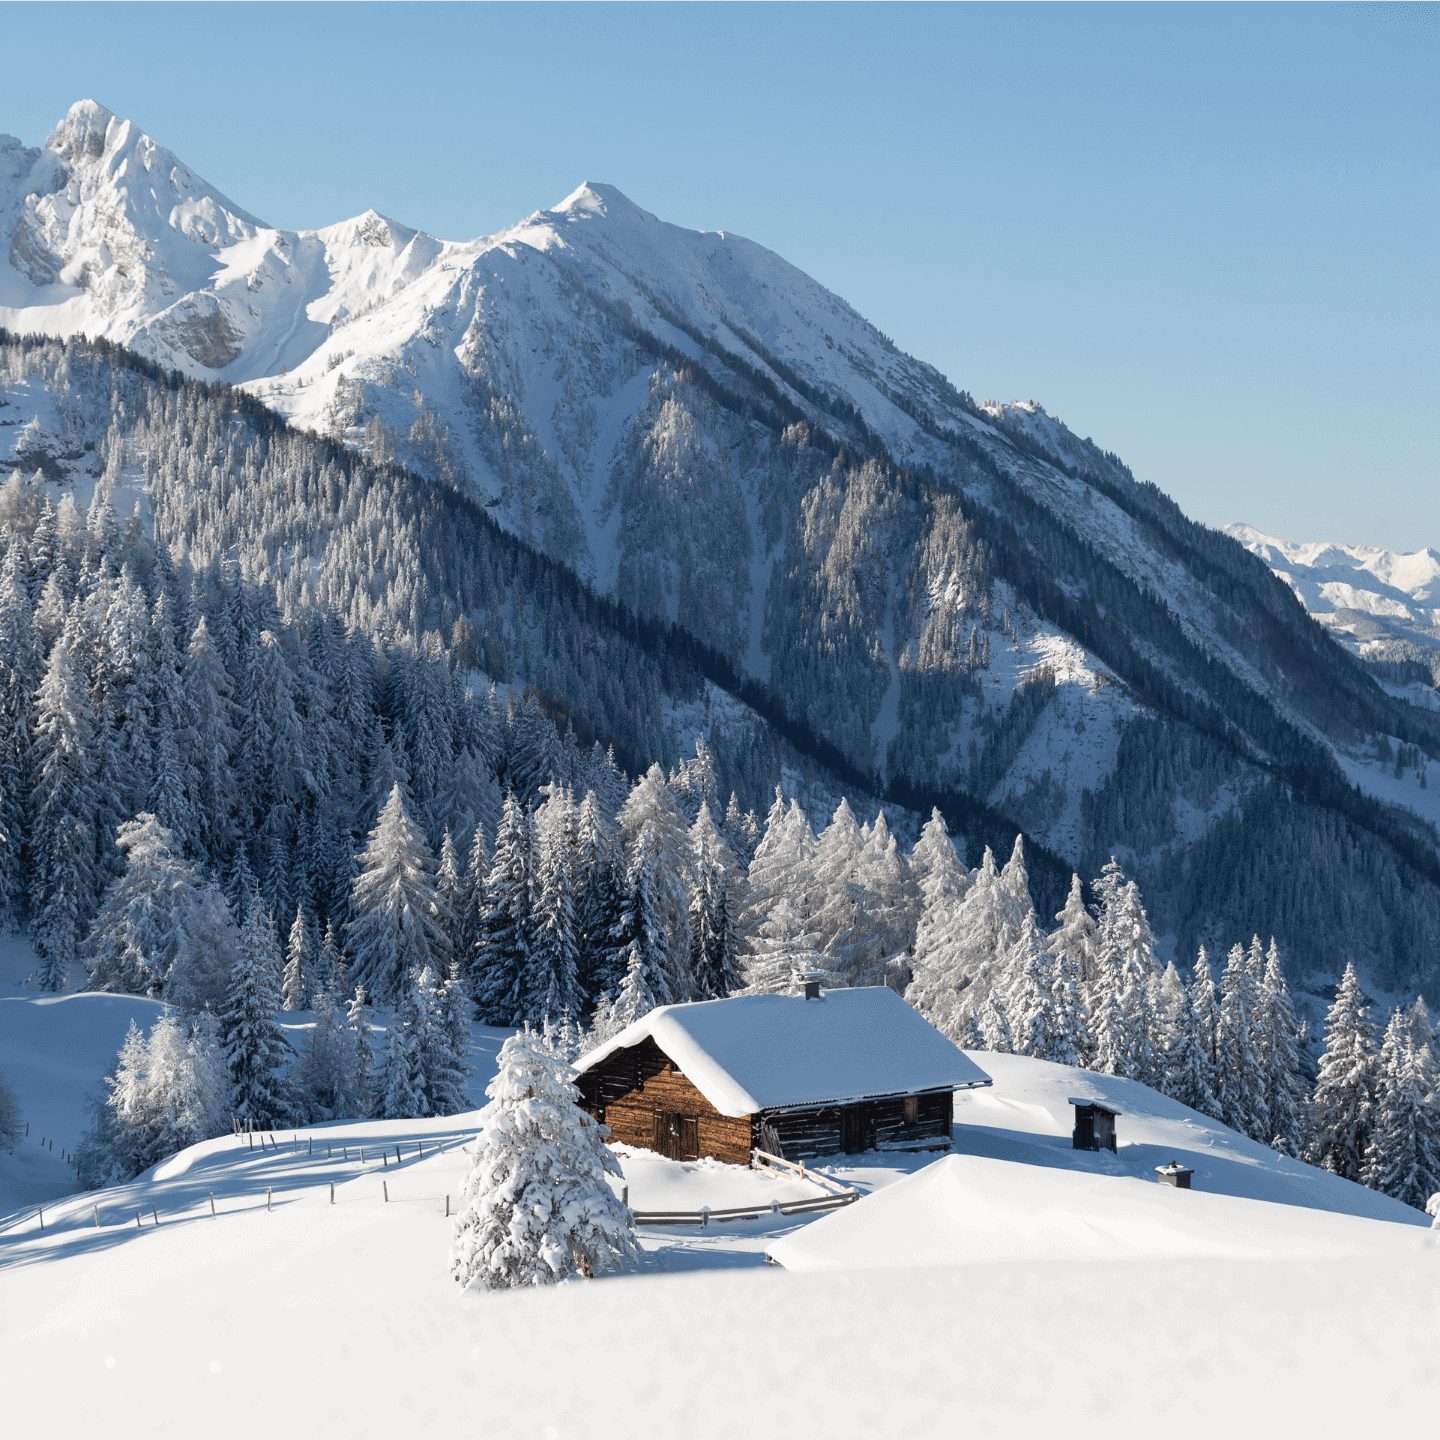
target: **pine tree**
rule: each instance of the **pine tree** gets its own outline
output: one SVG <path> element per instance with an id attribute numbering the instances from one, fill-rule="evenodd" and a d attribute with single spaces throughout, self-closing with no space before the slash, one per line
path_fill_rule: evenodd
<path id="1" fill-rule="evenodd" d="M 332 993 L 323 990 L 316 996 L 313 1007 L 314 1021 L 301 1064 L 300 1083 L 306 1102 L 305 1110 L 312 1122 L 351 1117 L 353 1113 L 344 1107 L 350 1097 L 354 1065 L 352 1037 Z"/>
<path id="2" fill-rule="evenodd" d="M 1190 1005 L 1193 1014 L 1205 1089 L 1214 1097 L 1216 1109 L 1203 1112 L 1219 1116 L 1219 1003 L 1210 961 L 1206 950 L 1202 945 L 1198 952 L 1188 990 Z"/>
<path id="3" fill-rule="evenodd" d="M 693 886 L 690 900 L 691 970 L 694 976 L 697 999 L 722 998 L 740 987 L 738 948 L 731 897 L 734 884 L 734 858 L 712 821 L 708 804 L 702 803 L 691 832 Z"/>
<path id="4" fill-rule="evenodd" d="M 448 960 L 444 921 L 435 884 L 433 858 L 420 828 L 411 820 L 399 784 L 394 785 L 365 846 L 352 893 L 352 918 L 349 934 L 353 978 L 381 1003 L 393 1003 L 403 992 L 407 978 L 429 965 L 443 964 Z"/>
<path id="5" fill-rule="evenodd" d="M 314 945 L 313 927 L 302 903 L 297 906 L 287 940 L 285 964 L 282 979 L 282 1007 L 286 1012 L 307 1009 L 317 993 L 316 982 L 319 978 Z"/>
<path id="6" fill-rule="evenodd" d="M 42 959 L 41 985 L 52 992 L 63 989 L 94 902 L 96 877 L 94 859 L 100 816 L 97 782 L 98 724 L 71 653 L 75 640 L 67 632 L 54 644 L 36 702 L 33 771 L 35 777 L 34 822 L 31 844 L 38 894 L 34 909 L 33 939 Z"/>
<path id="7" fill-rule="evenodd" d="M 1347 964 L 1325 1023 L 1325 1049 L 1321 1056 L 1313 1098 L 1310 1159 L 1347 1179 L 1359 1180 L 1374 1121 L 1377 1061 L 1373 1025 L 1352 963 Z"/>
<path id="8" fill-rule="evenodd" d="M 479 1129 L 451 1247 L 450 1274 L 461 1286 L 488 1289 L 514 1288 L 600 1274 L 639 1263 L 632 1216 L 612 1190 L 608 1177 L 621 1175 L 618 1163 L 604 1144 L 602 1129 L 581 1107 L 571 1068 L 533 1033 L 523 1031 L 507 1039 L 500 1052 L 498 1072 L 486 1090 L 489 1102 L 479 1117 Z"/>
<path id="9" fill-rule="evenodd" d="M 283 1070 L 293 1051 L 274 1017 L 279 1005 L 279 956 L 273 930 L 257 901 L 252 901 L 240 927 L 239 955 L 219 1018 L 221 1039 L 231 1087 L 230 1109 L 237 1118 L 258 1128 L 273 1128 L 289 1123 L 294 1113 L 293 1095 Z"/>
<path id="10" fill-rule="evenodd" d="M 1268 1119 L 1265 1100 L 1265 1080 L 1257 1021 L 1260 999 L 1257 977 L 1241 945 L 1231 948 L 1222 977 L 1217 1039 L 1221 1117 L 1228 1126 L 1252 1138 L 1267 1141 Z"/>
<path id="11" fill-rule="evenodd" d="M 336 1104 L 338 1114 L 355 1117 L 368 1115 L 372 1108 L 373 1053 L 370 1038 L 370 1024 L 364 987 L 356 987 L 347 1005 L 345 1023 L 349 1037 L 350 1065 L 343 1073 L 344 1086 L 337 1094 Z"/>
<path id="12" fill-rule="evenodd" d="M 643 975 L 646 988 L 657 1004 L 672 1004 L 677 998 L 671 988 L 674 971 L 669 952 L 671 929 L 665 922 L 664 882 L 661 877 L 662 863 L 657 832 L 648 824 L 641 829 L 631 850 L 625 878 L 624 898 L 613 938 L 624 960 L 627 973 L 637 965 Z"/>
<path id="13" fill-rule="evenodd" d="M 628 867 L 643 836 L 648 852 L 648 880 L 655 921 L 664 930 L 665 991 L 670 1000 L 688 1000 L 693 992 L 693 979 L 688 973 L 689 937 L 688 894 L 690 885 L 688 827 L 658 765 L 653 765 L 636 783 L 618 816 Z"/>
<path id="14" fill-rule="evenodd" d="M 603 997 L 614 994 L 623 976 L 623 963 L 612 938 L 622 904 L 623 869 L 619 862 L 617 832 L 604 813 L 595 789 L 585 793 L 578 815 L 576 839 L 576 887 L 575 916 L 578 944 L 577 969 L 587 1014 L 593 1010 Z"/>
<path id="15" fill-rule="evenodd" d="M 1013 1028 L 1017 1054 L 1073 1065 L 1077 1061 L 1056 1005 L 1055 988 L 1056 961 L 1046 950 L 1032 910 L 1024 919 L 1010 958 L 1010 966 L 1020 977 L 1014 993 Z"/>
<path id="16" fill-rule="evenodd" d="M 1362 1173 L 1364 1183 L 1422 1211 L 1431 1197 L 1440 1191 L 1440 1077 L 1430 1046 L 1415 1043 L 1409 1033 L 1408 1018 L 1396 1009 L 1387 1028 L 1377 1063 L 1377 1098 Z"/>
<path id="17" fill-rule="evenodd" d="M 1194 1005 L 1195 987 L 1185 988 L 1173 966 L 1167 967 L 1164 991 L 1167 998 L 1161 1052 L 1164 1094 L 1201 1113 L 1219 1118 L 1221 1107 L 1212 1082 L 1214 1067 L 1203 1040 Z M 1198 978 L 1203 968 L 1208 983 L 1208 963 L 1202 950 L 1196 969 Z"/>
<path id="18" fill-rule="evenodd" d="M 571 844 L 569 832 L 569 806 L 563 794 L 552 794 L 536 813 L 535 840 L 538 853 L 534 886 L 534 908 L 527 962 L 521 976 L 521 1022 L 540 1029 L 547 1019 L 556 1023 L 578 1016 L 582 1001 L 579 983 Z"/>
<path id="19" fill-rule="evenodd" d="M 632 945 L 627 952 L 627 967 L 617 992 L 597 1009 L 588 1038 L 589 1046 L 596 1047 L 619 1033 L 656 1008 L 656 1000 L 648 976 L 644 952 Z"/>
<path id="20" fill-rule="evenodd" d="M 1056 928 L 1051 934 L 1049 944 L 1051 952 L 1059 960 L 1068 960 L 1079 982 L 1086 991 L 1093 985 L 1096 977 L 1096 925 L 1084 902 L 1081 882 L 1078 875 L 1072 873 L 1070 887 L 1064 907 L 1056 916 Z"/>
<path id="21" fill-rule="evenodd" d="M 384 1119 L 419 1117 L 429 1113 L 424 1081 L 419 1020 L 415 1006 L 413 985 L 408 983 L 395 1008 L 393 1019 L 387 1029 L 387 1043 L 380 1076 L 378 1117 Z"/>
<path id="22" fill-rule="evenodd" d="M 195 1011 L 220 1007 L 237 954 L 238 938 L 222 893 L 176 852 L 176 838 L 153 814 L 144 813 L 120 826 L 116 846 L 124 858 L 124 869 L 106 892 L 86 940 L 84 957 L 92 989 L 161 996 L 180 1008 Z"/>
<path id="23" fill-rule="evenodd" d="M 512 1025 L 523 1004 L 522 978 L 528 967 L 533 935 L 532 894 L 532 843 L 529 816 L 512 793 L 505 800 L 486 889 L 488 903 L 476 960 L 475 1002 L 482 1022 L 494 1025 Z"/>
<path id="24" fill-rule="evenodd" d="M 919 889 L 920 909 L 910 964 L 911 975 L 905 996 L 913 1006 L 953 1038 L 959 1038 L 953 1026 L 961 1012 L 954 946 L 960 907 L 971 881 L 950 839 L 938 809 L 932 813 L 911 856 L 912 876 Z"/>
<path id="25" fill-rule="evenodd" d="M 1260 987 L 1257 1029 L 1259 1037 L 1266 1138 L 1269 1144 L 1287 1155 L 1300 1156 L 1304 1129 L 1303 1114 L 1307 1102 L 1301 1059 L 1303 1033 L 1292 1002 L 1275 942 L 1272 938 Z"/>

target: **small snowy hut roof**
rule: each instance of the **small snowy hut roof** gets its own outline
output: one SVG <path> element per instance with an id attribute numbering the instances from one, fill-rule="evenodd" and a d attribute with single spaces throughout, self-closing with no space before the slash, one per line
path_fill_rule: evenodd
<path id="1" fill-rule="evenodd" d="M 887 987 L 857 987 L 823 991 L 818 999 L 770 993 L 659 1007 L 577 1061 L 582 1074 L 617 1052 L 651 1039 L 722 1115 L 739 1117 L 765 1110 L 990 1085 L 989 1077 L 897 994 Z"/>

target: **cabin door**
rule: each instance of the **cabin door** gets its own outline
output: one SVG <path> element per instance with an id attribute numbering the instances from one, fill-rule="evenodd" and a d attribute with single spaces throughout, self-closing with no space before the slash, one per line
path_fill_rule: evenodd
<path id="1" fill-rule="evenodd" d="M 656 1115 L 656 1151 L 667 1158 L 678 1160 L 693 1160 L 699 1158 L 698 1118 L 684 1115 L 675 1112 L 659 1111 Z"/>
<path id="2" fill-rule="evenodd" d="M 860 1153 L 867 1148 L 866 1119 L 863 1107 L 856 1105 L 844 1107 L 841 1111 L 841 1149 L 848 1154 Z"/>

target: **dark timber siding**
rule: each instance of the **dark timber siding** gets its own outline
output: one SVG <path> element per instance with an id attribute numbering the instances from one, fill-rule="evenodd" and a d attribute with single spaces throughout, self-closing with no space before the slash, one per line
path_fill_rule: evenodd
<path id="1" fill-rule="evenodd" d="M 768 1111 L 757 1117 L 758 1144 L 764 1149 L 764 1127 L 772 1129 L 785 1159 L 804 1160 L 851 1151 L 898 1148 L 929 1143 L 939 1146 L 948 1145 L 951 1137 L 952 1097 L 950 1091 L 914 1096 L 916 1115 L 913 1124 L 906 1121 L 904 1097 L 859 1102 L 851 1105 L 787 1111 Z"/>
<path id="2" fill-rule="evenodd" d="M 697 1155 L 746 1166 L 751 1160 L 751 1118 L 721 1116 L 695 1087 L 648 1038 L 640 1044 L 615 1053 L 595 1069 L 577 1077 L 585 1109 L 609 1127 L 612 1141 L 668 1153 L 661 1127 L 665 1116 L 693 1118 L 697 1125 L 692 1133 L 687 1125 L 682 1131 L 695 1134 Z"/>

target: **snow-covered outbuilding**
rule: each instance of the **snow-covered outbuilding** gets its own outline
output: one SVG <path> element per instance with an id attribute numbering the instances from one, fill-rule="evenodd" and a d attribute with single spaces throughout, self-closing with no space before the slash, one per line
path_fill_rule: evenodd
<path id="1" fill-rule="evenodd" d="M 806 996 L 765 994 L 659 1007 L 577 1061 L 578 1082 L 586 1109 L 610 1128 L 612 1139 L 683 1160 L 708 1156 L 731 1163 L 748 1164 L 756 1148 L 792 1160 L 886 1148 L 940 1148 L 949 1144 L 954 1090 L 990 1085 L 990 1078 L 895 992 L 882 986 L 824 990 L 811 986 Z"/>

